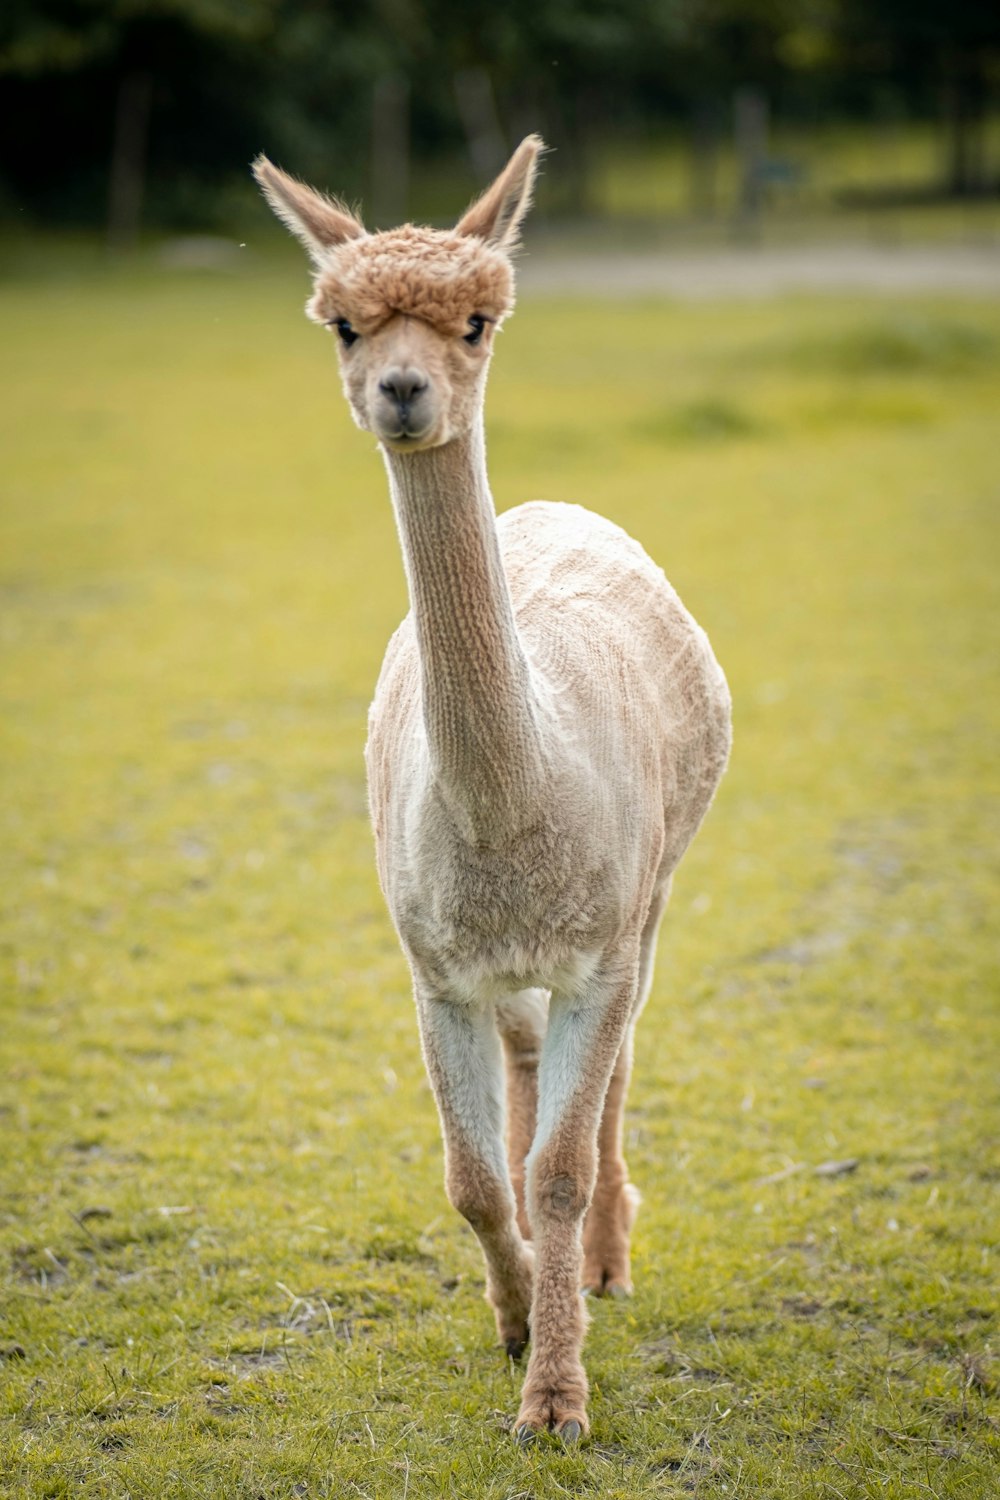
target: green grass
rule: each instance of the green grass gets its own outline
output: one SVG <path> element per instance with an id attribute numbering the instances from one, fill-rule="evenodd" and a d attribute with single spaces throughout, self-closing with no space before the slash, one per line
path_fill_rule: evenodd
<path id="1" fill-rule="evenodd" d="M 494 1347 L 476 1242 L 445 1203 L 437 1123 L 421 1064 L 405 972 L 375 883 L 361 767 L 366 707 L 385 641 L 405 606 L 402 573 L 379 458 L 343 411 L 329 342 L 299 317 L 306 281 L 295 261 L 232 279 L 104 272 L 73 257 L 60 270 L 3 286 L 1 927 L 0 1494 L 36 1497 L 671 1497 L 991 1497 L 1000 1484 L 997 1342 L 997 543 L 1000 305 L 832 300 L 687 307 L 527 302 L 501 339 L 488 402 L 492 477 L 500 507 L 534 496 L 581 500 L 627 525 L 660 561 L 711 636 L 735 694 L 735 754 L 719 800 L 677 879 L 628 1113 L 628 1157 L 646 1201 L 636 1231 L 634 1301 L 595 1308 L 587 1348 L 594 1436 L 577 1452 L 517 1450 L 508 1433 L 520 1379 Z"/>

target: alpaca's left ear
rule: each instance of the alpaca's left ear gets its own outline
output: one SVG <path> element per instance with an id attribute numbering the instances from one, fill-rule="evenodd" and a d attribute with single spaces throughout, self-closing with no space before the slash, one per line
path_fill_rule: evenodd
<path id="1" fill-rule="evenodd" d="M 517 243 L 521 224 L 529 208 L 540 155 L 545 148 L 539 135 L 530 135 L 522 141 L 501 173 L 460 219 L 456 227 L 456 233 L 479 237 L 488 243 L 509 250 Z"/>

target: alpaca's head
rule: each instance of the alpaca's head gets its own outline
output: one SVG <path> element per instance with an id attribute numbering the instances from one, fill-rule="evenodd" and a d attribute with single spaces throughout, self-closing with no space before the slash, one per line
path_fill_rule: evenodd
<path id="1" fill-rule="evenodd" d="M 535 135 L 525 138 L 496 180 L 449 232 L 411 225 L 371 235 L 343 205 L 293 179 L 260 156 L 254 164 L 255 175 L 274 211 L 304 243 L 315 265 L 315 289 L 307 305 L 308 316 L 330 329 L 337 342 L 345 392 L 356 422 L 397 452 L 442 445 L 470 428 L 481 405 L 494 334 L 514 303 L 514 279 L 510 256 L 530 200 L 542 141 Z"/>

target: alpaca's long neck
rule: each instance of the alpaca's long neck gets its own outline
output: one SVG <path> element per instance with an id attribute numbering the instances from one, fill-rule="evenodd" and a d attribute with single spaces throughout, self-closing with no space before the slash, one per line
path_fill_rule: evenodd
<path id="1" fill-rule="evenodd" d="M 531 824 L 542 790 L 543 771 L 536 700 L 529 666 L 519 638 L 498 542 L 495 513 L 487 478 L 481 421 L 470 432 L 442 446 L 409 454 L 384 450 L 402 546 L 421 662 L 422 707 L 433 772 L 441 794 L 466 837 L 491 844 Z"/>

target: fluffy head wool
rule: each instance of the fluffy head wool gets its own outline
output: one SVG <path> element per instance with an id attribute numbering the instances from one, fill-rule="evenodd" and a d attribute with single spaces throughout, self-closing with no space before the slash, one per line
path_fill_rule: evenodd
<path id="1" fill-rule="evenodd" d="M 474 312 L 499 322 L 514 306 L 514 276 L 506 253 L 474 237 L 408 224 L 395 229 L 354 239 L 329 250 L 307 308 L 308 315 L 321 324 L 340 317 L 348 319 L 357 331 L 370 334 L 395 314 L 413 315 L 447 334 L 462 334 Z"/>

